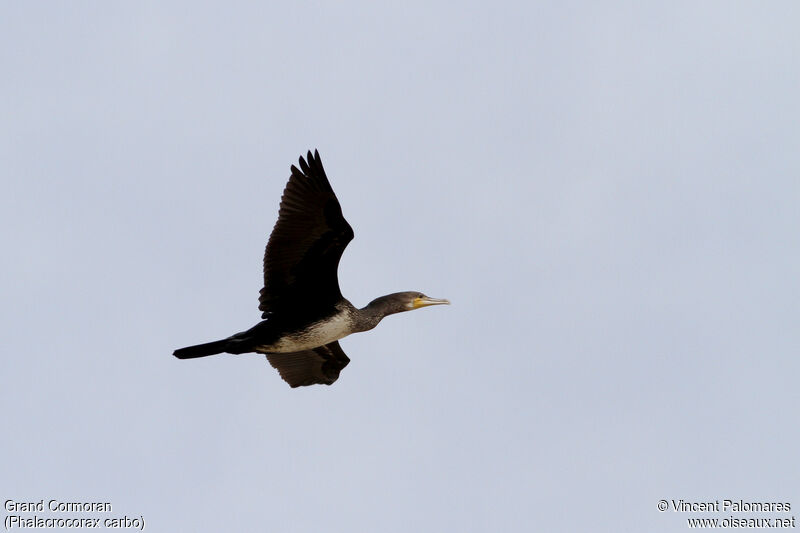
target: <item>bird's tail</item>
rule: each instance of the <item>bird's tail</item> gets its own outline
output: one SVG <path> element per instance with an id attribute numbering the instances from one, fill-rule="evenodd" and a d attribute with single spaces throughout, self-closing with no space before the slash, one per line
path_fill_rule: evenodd
<path id="1" fill-rule="evenodd" d="M 228 339 L 224 339 L 208 343 L 191 346 L 175 350 L 173 354 L 176 357 L 180 359 L 189 359 L 203 357 L 217 354 L 225 352 L 228 343 Z"/>

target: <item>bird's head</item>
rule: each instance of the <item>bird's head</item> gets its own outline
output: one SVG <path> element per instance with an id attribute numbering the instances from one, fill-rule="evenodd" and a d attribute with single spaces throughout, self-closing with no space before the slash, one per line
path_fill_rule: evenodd
<path id="1" fill-rule="evenodd" d="M 428 306 L 434 305 L 451 304 L 447 299 L 438 299 L 429 297 L 419 292 L 411 291 L 390 294 L 378 298 L 369 303 L 368 308 L 377 311 L 384 316 L 391 314 L 417 309 Z"/>

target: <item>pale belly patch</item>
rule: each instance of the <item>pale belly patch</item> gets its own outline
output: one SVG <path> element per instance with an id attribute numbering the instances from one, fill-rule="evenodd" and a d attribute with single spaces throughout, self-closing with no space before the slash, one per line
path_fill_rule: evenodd
<path id="1" fill-rule="evenodd" d="M 307 350 L 321 346 L 343 338 L 352 332 L 350 321 L 346 313 L 342 312 L 327 320 L 313 323 L 306 330 L 285 336 L 272 344 L 258 346 L 255 351 L 263 353 L 287 353 Z"/>

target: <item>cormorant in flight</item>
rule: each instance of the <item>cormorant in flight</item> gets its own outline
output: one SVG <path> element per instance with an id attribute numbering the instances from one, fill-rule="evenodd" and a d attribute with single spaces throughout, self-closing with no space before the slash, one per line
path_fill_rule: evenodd
<path id="1" fill-rule="evenodd" d="M 317 151 L 312 155 L 309 150 L 306 160 L 299 158 L 299 169 L 293 165 L 281 200 L 278 219 L 267 244 L 264 259 L 264 287 L 260 290 L 259 306 L 263 320 L 248 330 L 218 341 L 177 349 L 173 355 L 180 359 L 191 359 L 225 352 L 235 354 L 254 352 L 265 354 L 270 363 L 291 387 L 334 383 L 349 360 L 339 345 L 338 340 L 353 333 L 372 329 L 387 315 L 437 304 L 449 304 L 448 300 L 431 298 L 419 292 L 399 292 L 377 298 L 359 310 L 340 294 L 337 269 L 343 251 L 355 234 L 343 216 L 340 205 L 327 178 Z"/>

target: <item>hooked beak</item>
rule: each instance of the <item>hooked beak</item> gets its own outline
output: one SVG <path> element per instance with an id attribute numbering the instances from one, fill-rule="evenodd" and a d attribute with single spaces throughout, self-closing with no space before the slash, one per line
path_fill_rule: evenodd
<path id="1" fill-rule="evenodd" d="M 422 296 L 414 299 L 412 305 L 414 310 L 423 307 L 434 305 L 450 304 L 450 301 L 446 299 L 441 299 L 431 298 L 426 296 Z"/>

